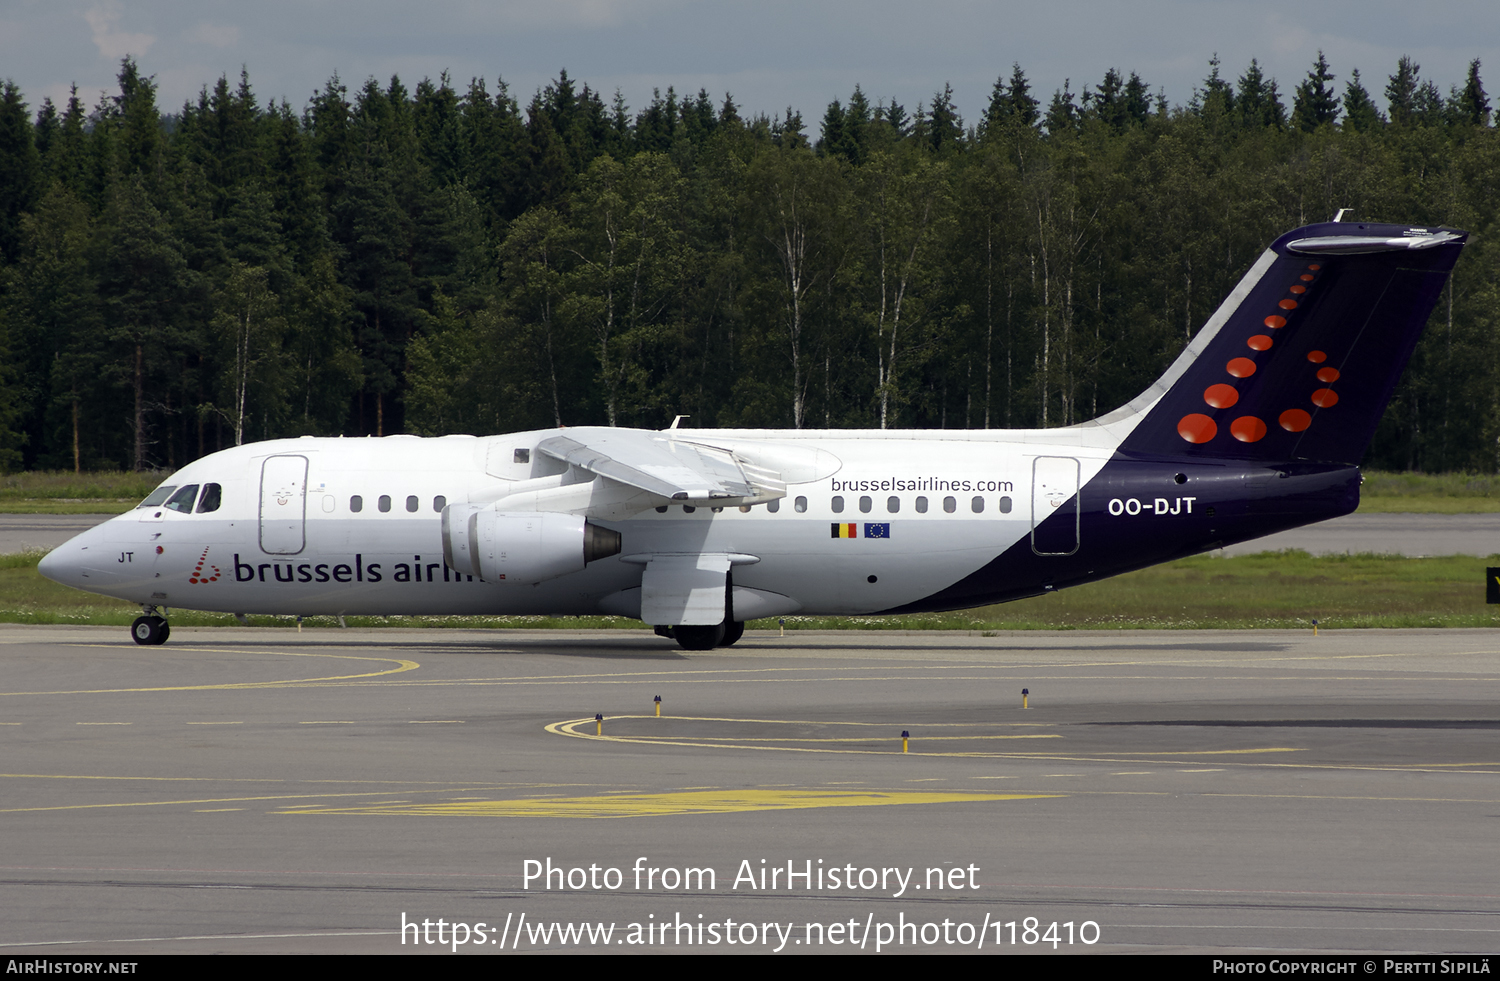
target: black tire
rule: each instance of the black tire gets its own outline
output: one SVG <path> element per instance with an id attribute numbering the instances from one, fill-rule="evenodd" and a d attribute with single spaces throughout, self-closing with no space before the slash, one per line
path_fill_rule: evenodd
<path id="1" fill-rule="evenodd" d="M 169 635 L 169 628 L 166 621 L 158 616 L 141 616 L 134 621 L 131 628 L 131 635 L 137 644 L 148 646 L 153 646 L 163 644 Z"/>
<path id="2" fill-rule="evenodd" d="M 682 649 L 694 651 L 704 651 L 712 649 L 720 644 L 725 634 L 725 626 L 721 623 L 713 626 L 697 625 L 678 625 L 673 629 L 674 637 Z"/>
<path id="3" fill-rule="evenodd" d="M 733 645 L 743 636 L 746 624 L 742 621 L 733 621 L 726 624 L 723 638 L 720 642 L 718 646 L 728 647 Z"/>

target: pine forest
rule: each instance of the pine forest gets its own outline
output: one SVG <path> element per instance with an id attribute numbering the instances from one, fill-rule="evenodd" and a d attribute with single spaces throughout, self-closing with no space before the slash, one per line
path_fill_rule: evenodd
<path id="1" fill-rule="evenodd" d="M 260 101 L 247 75 L 213 83 L 180 109 L 159 105 L 154 80 L 126 58 L 113 93 L 32 104 L 13 82 L 0 87 L 0 470 L 168 469 L 236 443 L 296 435 L 483 434 L 570 425 L 723 427 L 960 429 L 1070 426 L 1133 398 L 1171 362 L 1270 241 L 1293 227 L 1334 217 L 1464 228 L 1473 234 L 1364 462 L 1384 470 L 1496 472 L 1500 467 L 1500 146 L 1477 62 L 1444 89 L 1408 57 L 1363 77 L 1322 57 L 1285 88 L 1252 61 L 1239 75 L 1212 59 L 1187 105 L 1172 105 L 1139 76 L 1110 69 L 1099 82 L 1036 93 L 1020 65 L 1000 72 L 981 119 L 961 119 L 949 86 L 912 108 L 858 88 L 811 120 L 794 111 L 752 114 L 728 95 L 657 93 L 640 109 L 561 73 L 527 101 L 496 80 L 331 80 L 303 106 Z"/>

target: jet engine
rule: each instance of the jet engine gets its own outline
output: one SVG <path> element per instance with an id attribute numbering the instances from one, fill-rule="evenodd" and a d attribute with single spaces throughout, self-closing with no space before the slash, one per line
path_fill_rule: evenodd
<path id="1" fill-rule="evenodd" d="M 620 553 L 621 534 L 593 524 L 580 515 L 554 512 L 502 512 L 476 505 L 450 505 L 443 510 L 442 523 L 445 562 L 452 570 L 493 583 L 532 584 L 582 570 L 588 562 Z"/>

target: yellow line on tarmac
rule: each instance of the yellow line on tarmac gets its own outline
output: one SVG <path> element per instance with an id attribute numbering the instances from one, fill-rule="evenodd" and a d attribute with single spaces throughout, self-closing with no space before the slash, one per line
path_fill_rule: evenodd
<path id="1" fill-rule="evenodd" d="M 789 790 L 751 789 L 516 800 L 473 801 L 397 806 L 372 805 L 356 807 L 287 810 L 286 814 L 487 817 L 613 818 L 842 807 L 980 802 L 1065 797 L 1061 794 L 995 794 L 952 792 L 854 792 L 796 789 Z"/>
<path id="2" fill-rule="evenodd" d="M 275 688 L 316 683 L 372 678 L 402 673 L 420 668 L 420 663 L 407 659 L 336 654 L 323 654 L 283 651 L 261 652 L 286 657 L 330 658 L 390 663 L 398 666 L 386 670 L 347 675 L 260 682 L 252 682 L 92 690 L 68 690 L 21 692 L 0 692 L 0 696 L 99 694 Z M 246 651 L 178 647 L 173 650 L 200 653 L 227 653 L 244 654 Z M 76 645 L 80 646 L 112 648 L 116 645 Z"/>

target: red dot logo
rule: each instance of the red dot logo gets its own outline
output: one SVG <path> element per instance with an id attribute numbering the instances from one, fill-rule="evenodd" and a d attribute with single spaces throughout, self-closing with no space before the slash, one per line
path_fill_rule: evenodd
<path id="1" fill-rule="evenodd" d="M 1311 418 L 1309 413 L 1301 409 L 1289 409 L 1281 414 L 1278 421 L 1283 428 L 1291 432 L 1302 432 L 1310 426 Z"/>
<path id="2" fill-rule="evenodd" d="M 1241 357 L 1233 359 L 1227 363 L 1226 368 L 1227 372 L 1236 378 L 1247 378 L 1253 375 L 1257 369 L 1254 362 L 1247 358 Z"/>
<path id="3" fill-rule="evenodd" d="M 1204 399 L 1207 404 L 1218 409 L 1229 408 L 1236 404 L 1239 398 L 1237 390 L 1228 384 L 1215 384 L 1205 390 Z"/>
<path id="4" fill-rule="evenodd" d="M 1284 299 L 1278 302 L 1278 306 L 1282 309 L 1290 311 L 1296 309 L 1298 305 L 1296 300 L 1289 299 Z"/>
<path id="5" fill-rule="evenodd" d="M 1309 282 L 1313 281 L 1315 277 L 1310 274 L 1302 274 L 1299 278 L 1305 282 Z"/>
<path id="6" fill-rule="evenodd" d="M 1313 350 L 1308 353 L 1307 358 L 1310 362 L 1317 364 L 1325 361 L 1327 357 L 1326 353 L 1320 350 Z"/>
<path id="7" fill-rule="evenodd" d="M 1178 423 L 1178 431 L 1182 438 L 1191 443 L 1200 444 L 1210 440 L 1217 434 L 1217 425 L 1209 416 L 1199 413 L 1185 415 Z"/>
<path id="8" fill-rule="evenodd" d="M 1332 383 L 1338 380 L 1340 376 L 1340 372 L 1335 368 L 1331 367 L 1325 367 L 1317 371 L 1316 376 L 1319 380 L 1325 383 Z"/>
<path id="9" fill-rule="evenodd" d="M 1310 270 L 1315 272 L 1320 270 L 1322 267 L 1318 264 L 1313 264 L 1306 267 Z"/>
<path id="10" fill-rule="evenodd" d="M 1337 403 L 1339 399 L 1338 395 L 1330 389 L 1325 388 L 1315 391 L 1310 398 L 1313 403 L 1321 408 L 1327 408 L 1331 407 Z"/>
<path id="11" fill-rule="evenodd" d="M 1251 416 L 1244 416 L 1233 421 L 1230 426 L 1230 431 L 1234 438 L 1242 442 L 1253 443 L 1264 437 L 1267 431 L 1265 423 L 1259 419 Z"/>
<path id="12" fill-rule="evenodd" d="M 1264 322 L 1265 326 L 1274 329 L 1279 329 L 1285 326 L 1287 321 L 1284 317 L 1277 315 L 1272 315 L 1265 318 Z"/>
<path id="13" fill-rule="evenodd" d="M 203 551 L 188 581 L 194 584 L 213 582 L 220 578 L 220 569 L 216 566 L 210 565 L 213 575 L 209 576 L 203 574 L 203 569 L 210 546 Z"/>
<path id="14" fill-rule="evenodd" d="M 1271 349 L 1273 342 L 1270 336 L 1258 334 L 1248 338 L 1247 344 L 1252 350 L 1259 351 L 1265 351 Z"/>
<path id="15" fill-rule="evenodd" d="M 1294 294 L 1301 294 L 1306 291 L 1306 287 L 1302 285 L 1294 285 L 1290 287 L 1290 291 Z"/>

